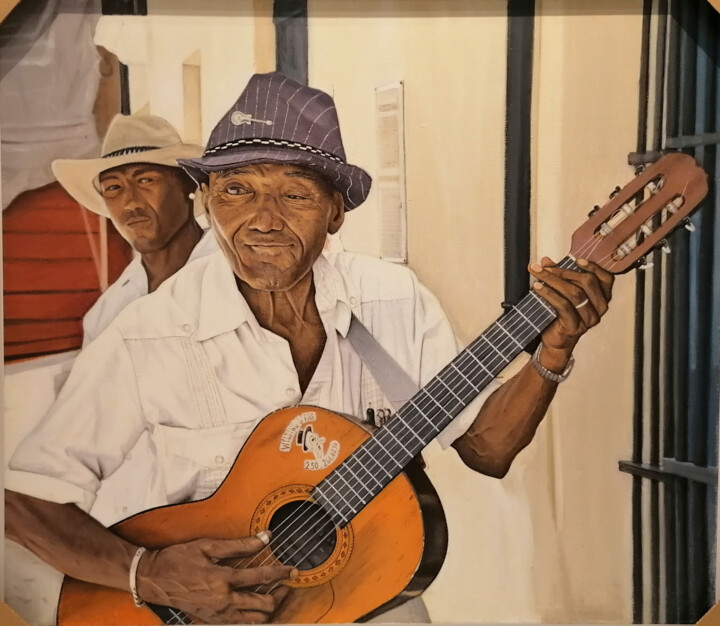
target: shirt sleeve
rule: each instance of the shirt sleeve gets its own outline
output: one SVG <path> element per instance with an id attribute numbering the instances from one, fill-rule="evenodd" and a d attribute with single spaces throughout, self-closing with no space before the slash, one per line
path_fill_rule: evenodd
<path id="1" fill-rule="evenodd" d="M 420 347 L 420 375 L 421 385 L 425 385 L 459 353 L 457 341 L 449 321 L 435 296 L 421 284 L 417 282 L 416 323 L 416 341 Z M 454 441 L 464 434 L 472 424 L 487 398 L 502 385 L 496 380 L 492 380 L 456 417 L 437 437 L 437 441 L 443 449 L 450 447 Z"/>
<path id="2" fill-rule="evenodd" d="M 110 327 L 80 353 L 64 386 L 53 406 L 40 423 L 20 444 L 10 460 L 5 483 L 6 488 L 49 501 L 60 503 L 74 503 L 87 512 L 92 505 L 101 480 L 113 473 L 146 428 L 132 362 L 122 337 L 117 329 Z"/>

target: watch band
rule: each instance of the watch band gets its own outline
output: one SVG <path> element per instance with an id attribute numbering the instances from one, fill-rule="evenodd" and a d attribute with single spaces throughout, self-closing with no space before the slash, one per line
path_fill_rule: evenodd
<path id="1" fill-rule="evenodd" d="M 575 361 L 574 357 L 571 355 L 569 360 L 564 370 L 561 374 L 556 373 L 549 370 L 542 365 L 539 360 L 539 356 L 542 348 L 542 343 L 539 343 L 537 348 L 533 354 L 531 360 L 534 369 L 545 379 L 556 383 L 560 383 L 566 380 L 572 371 Z"/>

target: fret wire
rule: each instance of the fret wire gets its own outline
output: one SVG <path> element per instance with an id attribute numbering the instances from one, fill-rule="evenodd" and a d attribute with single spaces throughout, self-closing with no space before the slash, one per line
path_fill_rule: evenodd
<path id="1" fill-rule="evenodd" d="M 420 438 L 416 433 L 414 428 L 410 428 L 410 424 L 398 415 L 398 420 L 394 423 L 398 424 L 402 424 L 408 432 L 420 442 L 420 449 L 424 448 L 427 444 L 427 442 Z M 433 424 L 433 430 L 435 430 L 435 426 Z M 417 454 L 417 452 L 414 453 Z"/>
<path id="2" fill-rule="evenodd" d="M 515 308 L 514 311 L 516 311 L 526 320 L 528 324 L 533 327 L 533 329 L 539 333 L 540 329 L 535 326 L 530 319 L 526 317 L 520 308 Z"/>
<path id="3" fill-rule="evenodd" d="M 389 453 L 383 444 L 380 439 L 386 432 L 387 434 L 388 429 L 384 428 L 377 431 L 373 439 L 378 445 L 380 445 L 390 458 L 391 461 L 400 469 L 404 468 L 404 463 L 398 463 L 396 457 Z M 388 447 L 393 446 L 392 442 L 387 441 Z M 409 457 L 412 458 L 412 456 Z"/>
<path id="4" fill-rule="evenodd" d="M 466 351 L 480 366 L 488 375 L 492 376 L 492 371 L 488 370 L 484 363 L 475 355 L 472 349 L 475 345 L 478 340 L 477 340 L 467 348 Z"/>
<path id="5" fill-rule="evenodd" d="M 452 415 L 439 403 L 437 401 L 433 396 L 433 395 L 428 392 L 425 387 L 425 389 L 421 389 L 421 392 L 424 392 L 426 396 L 428 396 L 431 400 L 433 402 L 444 412 L 451 418 L 451 421 L 455 416 Z"/>
<path id="6" fill-rule="evenodd" d="M 497 323 L 496 321 L 496 326 L 502 330 L 505 334 L 506 335 L 522 350 L 524 346 L 518 342 L 512 334 L 511 334 L 503 327 L 499 320 Z"/>
<path id="7" fill-rule="evenodd" d="M 392 477 L 392 474 L 388 472 L 385 468 L 384 464 L 375 456 L 370 453 L 369 449 L 372 439 L 370 439 L 362 445 L 360 449 L 366 453 L 375 464 L 385 472 L 388 477 Z M 368 473 L 372 473 L 364 467 L 366 466 L 361 465 Z"/>
<path id="8" fill-rule="evenodd" d="M 381 449 L 377 451 L 377 455 L 373 455 L 379 462 L 380 460 L 379 454 L 384 454 L 390 462 L 393 462 L 397 467 L 398 463 L 394 458 L 392 453 L 388 451 L 388 450 L 379 439 L 379 438 L 385 430 L 381 428 L 375 434 L 372 439 L 368 440 L 368 449 L 372 446 L 378 447 Z M 393 475 L 392 472 L 389 472 L 390 475 Z"/>
<path id="9" fill-rule="evenodd" d="M 323 499 L 331 505 L 340 516 L 340 520 L 344 523 L 344 516 L 343 512 L 338 509 L 333 501 L 331 497 L 321 492 Z M 327 481 L 329 486 L 333 488 L 337 493 L 339 493 L 336 487 L 332 483 L 332 481 Z M 325 484 L 326 481 L 321 481 L 323 482 L 319 484 Z"/>
<path id="10" fill-rule="evenodd" d="M 423 418 L 428 423 L 435 429 L 436 427 L 435 423 L 426 416 L 419 408 L 411 398 L 406 405 L 397 413 L 401 415 L 401 411 L 407 406 L 410 405 L 416 409 L 416 410 Z"/>
<path id="11" fill-rule="evenodd" d="M 379 481 L 378 481 L 373 472 L 367 470 L 365 466 L 363 465 L 362 464 L 363 469 L 366 469 L 366 474 L 374 480 L 377 484 L 379 486 L 382 488 L 384 485 Z M 361 482 L 359 477 L 353 472 L 349 465 L 348 464 L 347 468 L 353 476 L 359 482 Z"/>
<path id="12" fill-rule="evenodd" d="M 355 489 L 345 478 L 342 474 L 337 474 L 354 494 L 358 495 L 358 493 Z M 358 485 L 363 487 L 368 493 L 372 494 L 372 492 L 363 482 L 358 479 Z M 355 476 L 354 472 L 352 476 Z"/>
<path id="13" fill-rule="evenodd" d="M 469 380 L 467 378 L 456 366 L 453 360 L 450 364 L 452 367 L 454 369 L 460 374 L 462 378 L 466 380 L 474 390 L 479 391 L 475 385 Z"/>
<path id="14" fill-rule="evenodd" d="M 495 325 L 494 323 L 489 330 L 479 337 L 483 340 L 500 356 L 502 360 L 508 360 L 508 357 L 497 349 L 493 343 L 487 336 L 494 327 Z"/>
<path id="15" fill-rule="evenodd" d="M 410 433 L 422 446 L 427 445 L 417 434 L 414 429 L 410 428 L 408 424 L 396 413 L 396 417 L 399 419 L 394 420 L 392 425 L 389 424 L 388 430 L 391 431 L 393 426 L 396 424 L 402 424 Z"/>
<path id="16" fill-rule="evenodd" d="M 410 451 L 405 448 L 405 447 L 394 435 L 391 428 L 388 428 L 384 430 L 400 445 L 401 449 L 405 451 L 410 457 L 414 456 Z"/>

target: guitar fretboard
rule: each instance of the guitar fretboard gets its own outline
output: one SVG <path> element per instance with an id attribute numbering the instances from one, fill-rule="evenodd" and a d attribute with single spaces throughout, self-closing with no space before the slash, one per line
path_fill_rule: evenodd
<path id="1" fill-rule="evenodd" d="M 556 311 L 534 292 L 530 292 L 516 305 L 504 314 L 454 359 L 363 444 L 313 490 L 312 497 L 325 509 L 338 527 L 343 527 L 393 479 L 429 443 L 534 339 L 556 318 Z M 580 271 L 571 258 L 567 256 L 559 265 L 564 268 Z"/>

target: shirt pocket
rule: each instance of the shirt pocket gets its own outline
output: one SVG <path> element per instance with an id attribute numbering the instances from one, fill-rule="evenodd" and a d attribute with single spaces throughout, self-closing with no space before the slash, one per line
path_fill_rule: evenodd
<path id="1" fill-rule="evenodd" d="M 225 478 L 255 423 L 237 423 L 207 428 L 195 429 L 158 424 L 154 426 L 153 438 L 155 442 L 159 461 L 163 466 L 168 499 L 171 504 L 202 499 L 211 496 Z"/>

